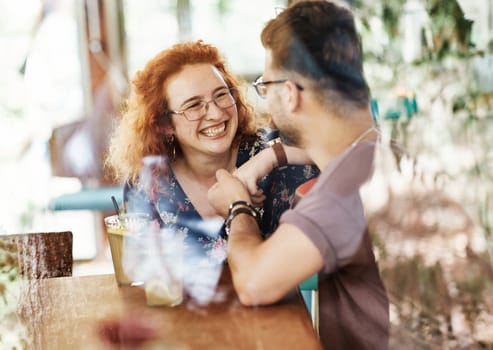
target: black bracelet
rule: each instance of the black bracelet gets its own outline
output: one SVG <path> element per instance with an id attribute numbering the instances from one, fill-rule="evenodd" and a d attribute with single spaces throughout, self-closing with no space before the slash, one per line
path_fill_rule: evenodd
<path id="1" fill-rule="evenodd" d="M 258 211 L 249 203 L 244 201 L 237 201 L 232 203 L 229 207 L 228 216 L 225 222 L 225 230 L 228 237 L 230 233 L 230 228 L 232 221 L 237 215 L 242 214 L 246 214 L 252 216 L 256 221 L 260 228 L 260 215 Z"/>
<path id="2" fill-rule="evenodd" d="M 255 211 L 256 211 L 255 207 L 250 203 L 242 200 L 238 200 L 231 203 L 228 208 L 228 217 L 231 213 L 231 211 L 235 208 L 233 207 L 239 206 L 239 205 L 248 207 Z"/>

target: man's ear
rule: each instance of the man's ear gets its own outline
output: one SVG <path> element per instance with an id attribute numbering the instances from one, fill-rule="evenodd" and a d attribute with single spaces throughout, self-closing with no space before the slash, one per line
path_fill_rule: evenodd
<path id="1" fill-rule="evenodd" d="M 285 82 L 285 87 L 287 90 L 287 103 L 289 111 L 294 112 L 298 110 L 301 106 L 301 94 L 296 84 L 289 80 Z"/>

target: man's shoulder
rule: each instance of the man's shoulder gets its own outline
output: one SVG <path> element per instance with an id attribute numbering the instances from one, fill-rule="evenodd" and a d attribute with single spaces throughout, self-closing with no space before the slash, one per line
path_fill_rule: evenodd
<path id="1" fill-rule="evenodd" d="M 358 190 L 362 184 L 369 180 L 374 171 L 374 156 L 375 146 L 374 142 L 365 142 L 347 150 L 332 161 L 320 174 L 320 183 L 324 185 L 324 191 L 330 190 L 339 195 L 346 195 Z"/>

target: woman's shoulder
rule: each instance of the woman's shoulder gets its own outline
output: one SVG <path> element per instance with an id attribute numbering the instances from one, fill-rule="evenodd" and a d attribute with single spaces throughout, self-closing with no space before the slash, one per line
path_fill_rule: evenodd
<path id="1" fill-rule="evenodd" d="M 270 141 L 279 137 L 279 133 L 278 130 L 266 127 L 257 129 L 258 130 L 253 134 L 249 135 L 245 137 L 241 140 L 239 150 L 241 151 L 250 151 L 253 149 L 257 152 L 267 147 Z"/>
<path id="2" fill-rule="evenodd" d="M 238 148 L 237 166 L 240 166 L 258 153 L 262 150 L 267 147 L 268 143 L 271 139 L 275 138 L 276 132 L 274 129 L 268 128 L 263 127 L 256 130 L 257 131 L 253 134 L 245 136 L 240 142 L 239 149 Z"/>

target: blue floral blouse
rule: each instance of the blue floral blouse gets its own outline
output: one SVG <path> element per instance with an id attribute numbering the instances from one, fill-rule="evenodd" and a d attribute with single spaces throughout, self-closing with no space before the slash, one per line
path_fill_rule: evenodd
<path id="1" fill-rule="evenodd" d="M 201 264 L 217 264 L 225 261 L 227 249 L 227 238 L 224 228 L 224 219 L 203 219 L 194 207 L 169 167 L 166 176 L 161 176 L 151 191 L 140 186 L 139 180 L 134 184 L 127 182 L 124 187 L 124 201 L 128 212 L 145 212 L 150 214 L 153 219 L 157 220 L 162 228 L 172 228 L 183 237 L 186 260 L 193 260 Z M 281 214 L 290 207 L 296 188 L 301 184 L 319 174 L 318 168 L 313 165 L 288 165 L 276 169 L 259 181 L 258 187 L 262 189 L 266 197 L 263 207 L 260 211 L 261 217 L 261 232 L 265 239 L 277 228 Z M 258 130 L 256 134 L 243 140 L 240 144 L 236 167 L 239 167 L 267 146 L 267 142 L 278 136 L 275 130 L 263 128 Z"/>

